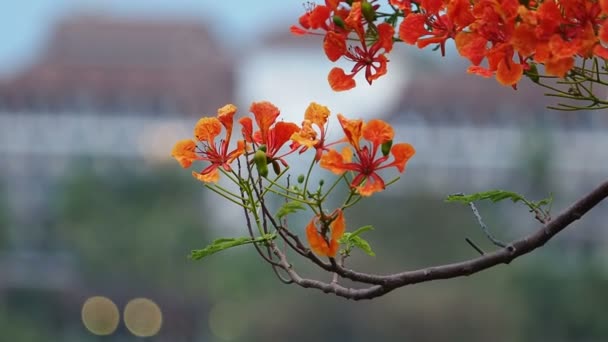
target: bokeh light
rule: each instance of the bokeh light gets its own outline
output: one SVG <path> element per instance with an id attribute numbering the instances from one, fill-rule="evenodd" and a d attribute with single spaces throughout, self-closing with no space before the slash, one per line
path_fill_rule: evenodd
<path id="1" fill-rule="evenodd" d="M 129 331 L 133 334 L 140 337 L 148 337 L 156 335 L 160 331 L 162 324 L 162 313 L 160 308 L 156 303 L 149 299 L 143 298 L 137 298 L 128 302 L 124 310 L 124 322 Z"/>
<path id="2" fill-rule="evenodd" d="M 83 305 L 81 314 L 83 323 L 90 332 L 96 335 L 111 335 L 116 329 L 119 322 L 119 310 L 112 300 L 101 296 L 95 296 L 87 299 Z"/>
<path id="3" fill-rule="evenodd" d="M 209 314 L 209 328 L 214 335 L 222 340 L 229 341 L 235 340 L 245 335 L 248 327 L 248 322 L 247 311 L 242 303 L 238 304 L 234 302 L 225 301 L 217 304 L 212 308 Z"/>

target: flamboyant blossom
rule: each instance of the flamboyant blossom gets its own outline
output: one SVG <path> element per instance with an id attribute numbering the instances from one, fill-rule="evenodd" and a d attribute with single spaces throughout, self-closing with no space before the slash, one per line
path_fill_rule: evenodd
<path id="1" fill-rule="evenodd" d="M 219 166 L 227 171 L 231 170 L 230 164 L 245 151 L 245 145 L 243 140 L 239 140 L 235 149 L 229 152 L 229 147 L 233 124 L 233 118 L 237 110 L 236 106 L 229 104 L 217 110 L 217 117 L 203 117 L 196 124 L 194 130 L 194 135 L 196 140 L 182 140 L 176 143 L 172 151 L 172 156 L 179 162 L 182 167 L 186 168 L 190 167 L 193 161 L 206 161 L 212 163 L 199 172 L 193 172 L 194 177 L 204 182 L 217 182 L 219 178 Z M 216 144 L 216 138 L 222 133 L 222 126 L 225 131 L 225 135 L 220 139 L 219 144 Z"/>
<path id="2" fill-rule="evenodd" d="M 345 231 L 346 226 L 343 211 L 339 209 L 332 215 L 328 216 L 322 215 L 313 217 L 306 227 L 306 235 L 312 251 L 316 254 L 321 256 L 334 257 L 337 253 L 339 249 L 339 244 L 338 240 L 341 238 Z"/>
<path id="3" fill-rule="evenodd" d="M 364 69 L 366 81 L 370 84 L 375 80 L 386 74 L 388 59 L 385 55 L 392 50 L 394 31 L 394 27 L 387 23 L 371 24 L 375 17 L 379 5 L 372 5 L 372 1 L 356 1 L 352 2 L 336 0 L 331 1 L 327 0 L 324 5 L 313 5 L 299 20 L 300 26 L 291 26 L 291 32 L 297 35 L 312 33 L 316 30 L 324 31 L 323 47 L 328 59 L 333 62 L 343 58 L 354 63 L 352 69 L 348 72 L 338 67 L 333 68 L 328 75 L 328 80 L 332 89 L 336 91 L 342 91 L 350 89 L 356 86 L 354 76 Z M 357 40 L 356 44 L 348 44 L 352 40 Z"/>
<path id="4" fill-rule="evenodd" d="M 468 72 L 486 77 L 495 76 L 498 83 L 515 88 L 525 73 L 534 78 L 538 70 L 549 76 L 565 77 L 575 66 L 576 59 L 599 57 L 608 60 L 608 5 L 606 0 L 555 0 L 533 1 L 503 0 L 387 0 L 394 14 L 385 13 L 375 0 L 343 1 L 326 1 L 324 5 L 309 5 L 306 14 L 300 17 L 300 27 L 291 27 L 295 34 L 314 33 L 320 29 L 324 32 L 323 49 L 329 60 L 336 61 L 343 58 L 355 64 L 350 71 L 335 67 L 329 73 L 328 80 L 333 90 L 338 91 L 348 90 L 356 86 L 354 76 L 360 71 L 365 70 L 365 77 L 369 84 L 387 72 L 387 55 L 392 49 L 396 27 L 399 40 L 423 48 L 429 45 L 437 46 L 444 56 L 446 40 L 454 39 L 459 53 L 471 62 Z M 535 64 L 540 64 L 544 68 L 538 69 Z"/>
<path id="5" fill-rule="evenodd" d="M 328 150 L 328 147 L 336 143 L 326 144 L 326 129 L 328 118 L 330 115 L 330 110 L 325 106 L 313 102 L 306 108 L 304 119 L 301 130 L 291 135 L 291 140 L 302 146 L 300 150 L 300 154 L 311 148 L 314 148 L 316 152 L 314 160 L 319 161 L 323 152 Z M 319 134 L 313 128 L 313 124 L 318 128 Z"/>
<path id="6" fill-rule="evenodd" d="M 347 171 L 355 173 L 350 185 L 362 196 L 368 196 L 385 189 L 385 182 L 377 172 L 385 168 L 394 167 L 400 172 L 404 172 L 406 163 L 415 153 L 414 147 L 407 143 L 392 144 L 394 133 L 393 128 L 387 123 L 381 120 L 375 119 L 364 124 L 362 120 L 350 120 L 338 114 L 339 120 L 350 146 L 341 153 L 332 149 L 321 157 L 320 166 L 340 175 Z M 394 158 L 389 162 L 389 154 Z M 352 160 L 353 152 L 356 159 Z"/>
<path id="7" fill-rule="evenodd" d="M 267 101 L 251 103 L 250 111 L 253 115 L 259 130 L 253 132 L 253 120 L 249 117 L 244 117 L 238 120 L 242 127 L 242 132 L 246 141 L 250 143 L 254 143 L 259 146 L 265 146 L 268 164 L 280 161 L 284 166 L 288 166 L 286 162 L 283 158 L 288 155 L 296 151 L 298 147 L 296 143 L 291 144 L 288 151 L 282 154 L 279 153 L 281 149 L 290 139 L 292 135 L 300 130 L 300 127 L 294 123 L 280 121 L 275 122 L 280 114 L 280 110 L 274 105 Z"/>

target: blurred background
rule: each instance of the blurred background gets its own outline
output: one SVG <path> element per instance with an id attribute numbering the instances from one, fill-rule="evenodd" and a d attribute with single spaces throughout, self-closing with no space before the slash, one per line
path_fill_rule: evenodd
<path id="1" fill-rule="evenodd" d="M 370 302 L 351 302 L 315 291 L 282 285 L 249 246 L 227 251 L 198 263 L 187 259 L 188 253 L 221 236 L 242 236 L 245 228 L 238 208 L 219 201 L 168 156 L 175 140 L 191 137 L 192 127 L 201 115 L 212 115 L 227 102 L 237 104 L 244 116 L 251 101 L 268 100 L 280 107 L 286 120 L 299 122 L 308 103 L 314 100 L 350 117 L 379 117 L 395 125 L 398 140 L 412 143 L 418 150 L 400 181 L 346 215 L 351 228 L 373 223 L 377 230 L 367 236 L 377 256 L 354 255 L 349 264 L 364 271 L 386 273 L 472 258 L 477 253 L 463 241 L 466 236 L 490 251 L 468 207 L 444 202 L 446 194 L 506 188 L 538 200 L 553 193 L 555 213 L 602 181 L 608 173 L 608 117 L 605 112 L 564 113 L 544 110 L 552 100 L 524 80 L 517 91 L 465 73 L 466 65 L 452 48 L 444 59 L 437 53 L 399 45 L 391 56 L 388 75 L 370 87 L 360 78 L 354 92 L 332 93 L 325 78 L 332 65 L 323 54 L 320 37 L 292 37 L 287 29 L 305 9 L 300 1 L 225 2 L 201 0 L 41 0 L 6 3 L 0 13 L 0 269 L 0 328 L 2 341 L 135 341 L 147 336 L 153 341 L 608 341 L 605 309 L 608 305 L 607 204 L 601 205 L 534 254 L 473 276 L 406 287 Z M 531 232 L 539 226 L 523 206 L 508 203 L 478 206 L 495 236 L 507 241 Z M 330 276 L 299 264 L 302 274 L 323 279 Z"/>

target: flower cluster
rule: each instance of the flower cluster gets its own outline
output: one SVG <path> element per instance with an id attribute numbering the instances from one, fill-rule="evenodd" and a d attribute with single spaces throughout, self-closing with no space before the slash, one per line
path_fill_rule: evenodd
<path id="1" fill-rule="evenodd" d="M 326 0 L 324 4 L 310 5 L 305 14 L 300 17 L 298 26 L 291 26 L 293 34 L 318 34 L 319 29 L 325 36 L 323 46 L 328 58 L 333 62 L 343 57 L 356 63 L 349 74 L 338 68 L 331 69 L 328 82 L 335 91 L 349 90 L 355 86 L 354 75 L 365 68 L 365 78 L 369 83 L 386 73 L 387 55 L 391 50 L 394 41 L 400 41 L 423 48 L 431 45 L 438 46 L 444 55 L 447 39 L 453 39 L 460 54 L 472 63 L 468 72 L 487 77 L 495 76 L 499 83 L 515 87 L 523 75 L 537 76 L 536 64 L 544 65 L 545 75 L 563 77 L 574 67 L 576 57 L 588 58 L 595 57 L 608 59 L 608 0 L 389 0 L 387 13 L 382 11 L 376 0 Z M 355 41 L 356 45 L 347 46 L 348 39 Z"/>
<path id="2" fill-rule="evenodd" d="M 234 118 L 238 108 L 230 104 L 219 109 L 216 117 L 203 117 L 195 124 L 194 138 L 178 141 L 172 151 L 172 155 L 182 167 L 188 168 L 195 162 L 204 162 L 205 166 L 201 171 L 192 173 L 194 177 L 216 192 L 257 215 L 256 203 L 263 201 L 264 194 L 271 193 L 308 205 L 315 215 L 306 228 L 306 235 L 312 251 L 319 255 L 333 257 L 338 252 L 340 239 L 346 228 L 343 210 L 353 205 L 352 196 L 359 198 L 370 196 L 385 189 L 386 183 L 379 173 L 381 170 L 394 167 L 400 173 L 404 172 L 406 163 L 415 153 L 414 148 L 408 143 L 393 144 L 394 130 L 388 123 L 376 118 L 366 123 L 361 120 L 352 120 L 337 114 L 344 136 L 331 143 L 327 142 L 328 119 L 331 113 L 327 107 L 313 102 L 306 108 L 302 125 L 278 120 L 280 112 L 271 102 L 254 102 L 249 109 L 253 116 L 240 117 L 242 139 L 236 140 L 236 146 L 231 147 Z M 348 185 L 348 198 L 343 206 L 336 209 L 330 214 L 325 214 L 322 207 L 327 196 L 336 186 L 332 186 L 324 195 L 320 186 L 317 192 L 310 192 L 306 188 L 314 166 L 319 166 L 340 176 L 335 185 L 343 178 Z M 287 156 L 301 157 L 308 150 L 314 151 L 308 176 L 301 175 L 298 183 L 304 183 L 304 189 L 293 188 L 288 184 L 282 187 L 276 182 L 281 178 L 289 166 Z M 222 172 L 240 188 L 240 194 L 235 194 L 217 184 Z M 277 177 L 271 181 L 268 177 L 267 165 L 272 165 Z M 339 153 L 334 147 L 346 144 Z M 255 193 L 258 198 L 254 200 L 250 198 Z M 267 185 L 262 186 L 264 180 L 268 181 Z M 258 128 L 254 132 L 254 121 Z"/>

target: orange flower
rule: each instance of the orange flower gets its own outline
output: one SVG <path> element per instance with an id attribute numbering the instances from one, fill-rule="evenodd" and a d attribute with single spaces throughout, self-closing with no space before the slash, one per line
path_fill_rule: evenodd
<path id="1" fill-rule="evenodd" d="M 363 33 L 359 34 L 359 38 L 361 46 L 357 46 L 346 49 L 342 49 L 342 43 L 333 42 L 333 50 L 329 46 L 325 51 L 329 50 L 328 57 L 338 59 L 338 51 L 343 51 L 342 55 L 347 59 L 355 63 L 350 74 L 346 74 L 343 69 L 336 67 L 331 70 L 328 78 L 330 85 L 334 91 L 341 91 L 350 89 L 357 85 L 354 79 L 355 75 L 365 68 L 365 78 L 369 84 L 387 73 L 387 66 L 388 60 L 385 54 L 391 51 L 393 46 L 393 41 L 394 29 L 389 23 L 382 23 L 377 26 L 377 41 L 369 48 L 366 37 Z M 346 35 L 341 38 L 346 40 Z"/>
<path id="2" fill-rule="evenodd" d="M 306 228 L 306 235 L 312 251 L 316 254 L 321 256 L 334 257 L 337 253 L 339 249 L 339 245 L 338 240 L 341 238 L 345 231 L 345 220 L 342 210 L 338 209 L 335 214 L 328 218 L 323 215 L 322 218 L 318 215 L 312 218 Z M 321 233 L 317 227 L 317 226 L 320 222 L 321 226 Z M 327 234 L 329 230 L 330 236 L 328 241 Z"/>
<path id="3" fill-rule="evenodd" d="M 384 190 L 385 186 L 384 180 L 378 175 L 377 171 L 391 167 L 396 167 L 399 172 L 403 172 L 407 161 L 415 154 L 415 150 L 410 144 L 404 143 L 395 144 L 387 151 L 378 155 L 382 146 L 386 144 L 391 144 L 394 134 L 393 128 L 387 123 L 381 120 L 370 120 L 365 126 L 361 120 L 348 120 L 341 115 L 337 115 L 347 139 L 354 150 L 356 161 L 351 161 L 349 152 L 339 153 L 332 149 L 321 157 L 320 166 L 340 175 L 347 171 L 352 171 L 356 174 L 351 183 L 351 187 L 356 189 L 361 196 L 369 196 L 376 192 Z M 388 163 L 389 153 L 393 156 L 393 161 Z M 361 138 L 369 143 L 361 144 Z"/>
<path id="4" fill-rule="evenodd" d="M 217 117 L 202 117 L 196 124 L 194 130 L 194 136 L 202 147 L 197 151 L 197 143 L 192 140 L 183 140 L 178 142 L 173 149 L 172 154 L 184 168 L 190 167 L 194 160 L 208 161 L 212 164 L 199 172 L 193 172 L 194 177 L 204 182 L 217 182 L 219 178 L 219 166 L 227 171 L 231 170 L 230 163 L 240 156 L 245 150 L 245 145 L 243 140 L 238 141 L 235 149 L 229 152 L 229 147 L 233 124 L 233 118 L 237 108 L 233 105 L 229 104 L 217 110 L 218 112 Z M 219 145 L 216 145 L 215 140 L 222 130 L 222 125 L 226 132 L 225 137 L 220 140 Z"/>
<path id="5" fill-rule="evenodd" d="M 326 131 L 326 125 L 330 112 L 328 108 L 313 102 L 312 101 L 306 110 L 303 123 L 302 124 L 302 128 L 291 136 L 291 140 L 302 146 L 300 153 L 304 152 L 310 148 L 315 148 L 316 151 L 315 160 L 319 161 L 323 151 L 327 151 L 329 146 L 333 144 L 325 145 Z M 320 134 L 318 138 L 317 133 L 312 127 L 313 124 L 318 127 Z"/>
<path id="6" fill-rule="evenodd" d="M 279 152 L 283 145 L 289 141 L 292 135 L 300 130 L 298 124 L 287 122 L 276 122 L 281 110 L 268 101 L 253 102 L 249 110 L 254 114 L 255 120 L 259 130 L 253 133 L 253 120 L 249 117 L 244 117 L 238 120 L 242 127 L 242 132 L 246 141 L 254 143 L 258 145 L 265 145 L 267 158 L 269 163 L 280 161 L 284 166 L 288 166 L 283 157 L 296 151 L 299 146 L 295 143 L 291 145 L 289 151 L 279 156 Z"/>
<path id="7" fill-rule="evenodd" d="M 172 155 L 179 163 L 184 169 L 190 167 L 193 161 L 198 159 L 195 151 L 196 149 L 196 144 L 192 139 L 182 140 L 177 142 L 172 151 Z"/>

